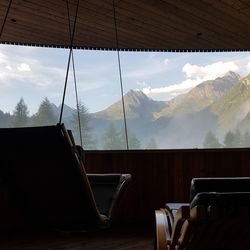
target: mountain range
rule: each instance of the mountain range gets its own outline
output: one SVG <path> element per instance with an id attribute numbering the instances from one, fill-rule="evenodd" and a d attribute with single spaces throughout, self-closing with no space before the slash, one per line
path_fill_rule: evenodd
<path id="1" fill-rule="evenodd" d="M 186 93 L 178 96 L 168 101 L 157 101 L 152 99 L 140 90 L 129 90 L 124 96 L 124 103 L 126 119 L 126 124 L 130 135 L 133 134 L 140 141 L 142 149 L 153 138 L 159 148 L 198 148 L 203 147 L 203 143 L 207 133 L 211 131 L 222 141 L 228 131 L 234 131 L 238 130 L 243 133 L 250 129 L 250 75 L 241 78 L 237 73 L 230 71 L 222 77 L 219 77 L 213 80 L 204 81 Z M 99 112 L 89 114 L 89 126 L 94 137 L 101 140 L 103 134 L 111 124 L 119 132 L 124 131 L 124 116 L 122 110 L 122 99 L 111 105 L 107 108 Z M 73 123 L 73 115 L 76 111 L 65 104 L 63 115 L 63 122 L 70 127 Z M 4 127 L 10 118 L 10 114 L 4 113 L 0 110 L 0 126 Z M 52 106 L 55 117 L 59 117 L 62 106 L 57 106 L 52 103 Z"/>
<path id="2" fill-rule="evenodd" d="M 148 119 L 155 120 L 161 117 L 171 117 L 182 116 L 191 113 L 198 112 L 202 110 L 212 104 L 219 99 L 230 89 L 237 83 L 240 81 L 240 76 L 236 73 L 229 71 L 225 76 L 214 79 L 216 80 L 211 80 L 203 82 L 186 93 L 178 96 L 169 101 L 156 101 L 152 99 L 145 95 L 142 91 L 138 90 L 131 90 L 127 92 L 124 96 L 124 100 L 126 113 L 126 117 L 129 119 L 144 118 Z M 122 104 L 121 100 L 109 106 L 107 109 L 96 113 L 92 115 L 98 118 L 109 119 L 114 120 L 123 119 L 122 108 Z"/>
<path id="3" fill-rule="evenodd" d="M 169 101 L 156 101 L 150 98 L 141 91 L 137 90 L 130 90 L 124 95 L 124 99 L 127 122 L 128 127 L 138 138 L 144 144 L 152 137 L 156 140 L 159 148 L 172 148 L 201 147 L 207 133 L 210 131 L 214 132 L 219 138 L 223 138 L 228 131 L 239 129 L 244 131 L 248 129 L 250 124 L 250 75 L 242 78 L 235 72 L 230 71 L 222 77 L 219 77 L 213 80 L 205 81 L 201 83 L 186 93 L 178 96 Z M 92 119 L 91 126 L 98 133 L 103 132 L 106 126 L 112 121 L 117 128 L 123 126 L 122 100 L 120 100 L 104 110 L 96 113 L 91 114 Z"/>

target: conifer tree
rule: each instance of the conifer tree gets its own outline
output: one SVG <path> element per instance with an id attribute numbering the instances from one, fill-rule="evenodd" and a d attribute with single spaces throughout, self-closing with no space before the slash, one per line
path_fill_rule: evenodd
<path id="1" fill-rule="evenodd" d="M 129 134 L 128 137 L 129 149 L 139 149 L 141 148 L 141 144 L 139 140 L 135 135 L 136 134 Z"/>
<path id="2" fill-rule="evenodd" d="M 229 130 L 226 134 L 224 140 L 225 147 L 230 148 L 230 147 L 234 147 L 234 144 L 235 136 L 233 132 Z"/>
<path id="3" fill-rule="evenodd" d="M 233 145 L 235 147 L 242 147 L 242 137 L 241 133 L 239 129 L 237 129 L 234 134 L 234 138 Z"/>
<path id="4" fill-rule="evenodd" d="M 146 149 L 157 149 L 157 147 L 158 149 L 157 144 L 154 137 L 151 137 L 146 146 Z"/>
<path id="5" fill-rule="evenodd" d="M 128 146 L 130 150 L 131 149 L 139 149 L 141 148 L 141 144 L 139 140 L 134 133 L 132 133 L 130 129 L 127 127 Z M 126 137 L 125 133 L 124 128 L 123 128 L 120 133 L 121 137 L 122 145 L 125 150 L 127 148 Z"/>
<path id="6" fill-rule="evenodd" d="M 54 111 L 53 113 L 53 108 L 52 104 L 47 97 L 41 102 L 41 103 L 39 107 L 38 111 L 33 117 L 33 125 L 38 126 L 40 126 L 45 125 L 43 126 L 50 125 L 55 125 L 58 121 L 55 116 Z"/>
<path id="7" fill-rule="evenodd" d="M 91 133 L 91 129 L 89 125 L 90 120 L 90 116 L 87 108 L 80 100 L 78 104 L 78 110 L 76 108 L 74 111 L 73 118 L 73 124 L 72 126 L 74 137 L 76 141 L 76 143 L 80 145 L 81 144 L 80 139 L 79 122 L 79 118 L 80 118 L 81 131 L 83 147 L 85 149 L 96 149 L 96 142 L 93 137 Z M 79 110 L 79 117 L 78 115 L 78 111 Z"/>
<path id="8" fill-rule="evenodd" d="M 242 147 L 250 147 L 250 135 L 249 131 L 245 131 L 244 136 L 242 138 Z"/>
<path id="9" fill-rule="evenodd" d="M 243 139 L 241 133 L 239 129 L 238 128 L 235 132 L 229 131 L 228 132 L 225 136 L 224 143 L 226 147 L 231 148 L 242 147 L 242 143 Z"/>
<path id="10" fill-rule="evenodd" d="M 206 148 L 218 148 L 222 146 L 219 142 L 219 141 L 215 135 L 210 131 L 206 134 L 203 144 L 203 147 Z"/>
<path id="11" fill-rule="evenodd" d="M 17 104 L 16 104 L 14 112 L 13 110 L 13 114 L 12 118 L 11 123 L 13 127 L 19 127 L 26 126 L 28 125 L 29 117 L 28 118 L 29 113 L 27 105 L 25 103 L 23 98 L 21 98 Z"/>
<path id="12" fill-rule="evenodd" d="M 121 141 L 123 141 L 121 138 L 121 134 L 118 132 L 113 123 L 110 123 L 103 135 L 102 138 L 102 148 L 106 150 L 110 150 L 125 149 L 126 147 L 126 145 Z"/>

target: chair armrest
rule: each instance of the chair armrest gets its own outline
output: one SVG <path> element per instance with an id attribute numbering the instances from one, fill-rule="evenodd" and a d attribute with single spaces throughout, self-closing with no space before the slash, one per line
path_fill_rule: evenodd
<path id="1" fill-rule="evenodd" d="M 167 203 L 166 205 L 165 203 L 165 208 L 168 213 L 167 215 L 169 216 L 170 224 L 172 228 L 173 222 L 174 224 L 174 219 L 178 210 L 183 206 L 188 206 L 191 204 L 187 203 Z M 169 230 L 172 231 L 171 229 Z"/>
<path id="2" fill-rule="evenodd" d="M 171 245 L 175 246 L 176 245 L 177 245 L 181 236 L 181 233 L 186 230 L 186 226 L 185 223 L 190 217 L 190 207 L 188 206 L 181 206 L 178 210 L 174 218 L 174 222 L 172 228 L 171 241 Z M 183 231 L 183 227 L 184 225 L 185 229 Z"/>
<path id="3" fill-rule="evenodd" d="M 155 250 L 159 250 L 174 249 L 174 246 L 177 245 L 184 227 L 185 228 L 186 227 L 185 222 L 189 218 L 190 212 L 190 208 L 186 205 L 180 206 L 174 217 L 171 210 L 171 204 L 168 204 L 165 209 L 156 210 L 155 213 L 156 228 L 155 231 Z M 176 208 L 178 207 L 176 203 L 172 203 L 172 208 Z"/>
<path id="4" fill-rule="evenodd" d="M 157 250 L 164 250 L 168 249 L 168 245 L 170 242 L 170 234 L 171 236 L 169 225 L 167 216 L 166 211 L 165 209 L 155 210 L 155 223 L 156 221 L 155 230 L 155 236 L 154 249 Z"/>
<path id="5" fill-rule="evenodd" d="M 88 179 L 93 192 L 96 203 L 97 206 L 101 214 L 108 216 L 110 221 L 112 221 L 115 216 L 116 213 L 119 208 L 119 204 L 122 196 L 126 190 L 131 178 L 131 174 L 87 174 Z"/>

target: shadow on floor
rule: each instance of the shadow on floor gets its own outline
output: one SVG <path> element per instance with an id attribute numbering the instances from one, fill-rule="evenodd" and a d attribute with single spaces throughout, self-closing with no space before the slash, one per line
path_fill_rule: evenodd
<path id="1" fill-rule="evenodd" d="M 22 232 L 14 234 L 2 235 L 0 239 L 0 249 L 3 250 L 23 250 L 21 249 L 30 250 L 53 250 L 78 250 L 82 249 L 91 250 L 153 250 L 153 228 L 146 226 L 138 226 L 132 225 L 121 228 L 122 227 L 116 227 L 111 229 L 84 231 L 65 231 L 59 230 L 28 232 Z"/>

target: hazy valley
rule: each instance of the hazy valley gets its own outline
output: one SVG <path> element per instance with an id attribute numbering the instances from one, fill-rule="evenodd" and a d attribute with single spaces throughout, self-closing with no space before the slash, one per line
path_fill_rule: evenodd
<path id="1" fill-rule="evenodd" d="M 178 96 L 169 101 L 156 101 L 150 98 L 141 91 L 137 90 L 130 90 L 124 96 L 126 123 L 128 130 L 129 145 L 133 148 L 196 148 L 211 147 L 217 143 L 221 147 L 230 145 L 235 147 L 239 146 L 250 146 L 250 138 L 249 145 L 245 142 L 234 142 L 225 140 L 231 133 L 235 141 L 236 135 L 241 136 L 241 141 L 248 135 L 248 131 L 250 127 L 250 75 L 241 78 L 239 75 L 233 72 L 228 72 L 225 76 L 208 81 L 203 82 L 186 93 Z M 118 145 L 117 148 L 125 148 L 125 143 L 124 124 L 121 100 L 110 106 L 106 109 L 96 113 L 88 113 L 85 106 L 81 103 L 82 124 L 83 140 L 87 141 L 85 147 L 91 149 L 109 149 L 107 145 L 112 148 L 112 143 Z M 67 126 L 73 130 L 76 138 L 78 137 L 76 111 L 65 104 L 64 109 L 63 121 Z M 5 127 L 12 122 L 15 113 L 11 115 L 0 111 L 0 126 Z M 60 113 L 60 107 L 48 102 L 56 122 Z M 29 123 L 30 126 L 35 125 L 39 117 L 39 110 L 38 113 L 29 118 L 32 122 Z M 110 139 L 109 145 L 104 143 Z M 93 145 L 88 147 L 88 143 Z M 120 141 L 116 140 L 118 136 Z"/>

